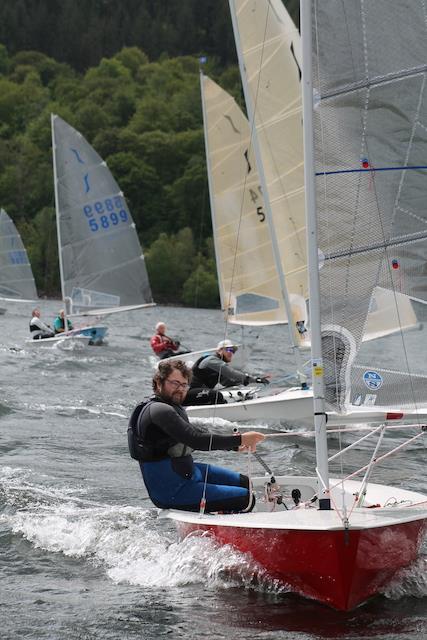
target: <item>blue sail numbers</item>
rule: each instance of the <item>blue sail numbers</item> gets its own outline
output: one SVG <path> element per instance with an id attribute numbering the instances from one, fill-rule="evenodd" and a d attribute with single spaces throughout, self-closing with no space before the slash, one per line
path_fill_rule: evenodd
<path id="1" fill-rule="evenodd" d="M 83 206 L 83 212 L 88 221 L 88 225 L 92 232 L 97 232 L 101 230 L 107 230 L 112 226 L 116 226 L 122 223 L 127 223 L 129 219 L 129 215 L 124 200 L 121 196 L 116 196 L 112 198 L 108 198 L 102 201 L 97 201 Z"/>

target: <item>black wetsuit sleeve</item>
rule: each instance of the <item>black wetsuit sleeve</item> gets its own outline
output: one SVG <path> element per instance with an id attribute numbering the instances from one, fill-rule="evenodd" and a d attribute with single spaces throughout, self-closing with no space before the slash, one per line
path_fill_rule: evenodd
<path id="1" fill-rule="evenodd" d="M 176 412 L 172 406 L 164 403 L 154 403 L 149 407 L 151 422 L 178 442 L 185 444 L 194 449 L 205 451 L 212 450 L 231 450 L 241 445 L 241 435 L 232 435 L 228 436 L 213 434 L 200 430 L 189 423 Z"/>

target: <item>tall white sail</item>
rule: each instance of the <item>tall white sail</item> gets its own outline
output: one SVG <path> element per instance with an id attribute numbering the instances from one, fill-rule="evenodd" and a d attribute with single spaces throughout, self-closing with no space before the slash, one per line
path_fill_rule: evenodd
<path id="1" fill-rule="evenodd" d="M 15 225 L 4 209 L 0 209 L 0 298 L 6 300 L 36 300 L 38 296 L 32 271 L 24 245 Z"/>
<path id="2" fill-rule="evenodd" d="M 374 292 L 379 288 L 391 292 L 397 319 L 400 323 L 399 300 L 405 295 L 426 304 L 427 213 L 425 204 L 427 192 L 427 116 L 425 26 L 425 3 L 420 0 L 364 2 L 360 0 L 338 3 L 331 0 L 313 1 L 313 45 L 316 190 L 318 241 L 322 267 L 320 271 L 322 346 L 328 402 L 337 410 L 345 410 L 349 403 L 386 405 L 396 402 L 416 406 L 424 398 L 427 385 L 425 366 L 427 351 L 425 340 L 413 341 L 408 333 L 384 346 L 382 354 L 372 364 L 369 352 L 361 347 Z M 330 36 L 330 24 L 347 25 Z M 387 18 L 387 31 L 382 27 Z"/>
<path id="3" fill-rule="evenodd" d="M 58 116 L 52 115 L 52 131 L 58 235 L 63 299 L 70 304 L 70 313 L 108 313 L 151 305 L 152 297 L 143 254 L 133 221 L 124 196 L 104 161 L 82 135 Z"/>
<path id="4" fill-rule="evenodd" d="M 206 149 L 214 240 L 222 308 L 229 312 L 228 321 L 242 324 L 263 325 L 287 322 L 286 312 L 281 294 L 277 271 L 273 255 L 270 233 L 265 218 L 264 202 L 252 146 L 249 122 L 233 98 L 210 78 L 201 74 L 201 85 Z M 305 320 L 305 304 L 302 300 L 301 319 Z"/>
<path id="5" fill-rule="evenodd" d="M 261 2 L 253 0 L 233 0 L 230 4 L 239 52 L 244 63 L 247 89 L 249 93 L 253 119 L 260 150 L 267 191 L 264 195 L 269 200 L 288 296 L 306 301 L 308 297 L 306 254 L 302 126 L 300 75 L 300 39 L 298 31 L 280 0 Z"/>

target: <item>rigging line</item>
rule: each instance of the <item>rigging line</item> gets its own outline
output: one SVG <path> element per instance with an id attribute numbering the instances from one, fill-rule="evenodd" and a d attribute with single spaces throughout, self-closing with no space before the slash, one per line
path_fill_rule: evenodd
<path id="1" fill-rule="evenodd" d="M 204 515 L 206 504 L 206 495 L 207 483 L 209 467 L 209 463 L 206 463 L 206 467 L 204 477 L 204 479 L 202 495 L 199 506 L 199 515 L 202 516 Z M 211 432 L 210 436 L 208 452 L 212 452 L 212 447 L 213 435 Z"/>
<path id="2" fill-rule="evenodd" d="M 198 254 L 198 264 L 196 270 L 196 280 L 194 296 L 194 305 L 197 309 L 198 305 L 198 297 L 200 286 L 200 269 L 202 262 L 202 249 L 201 251 L 202 243 L 205 217 L 206 209 L 206 180 L 204 180 L 204 184 L 202 198 L 202 205 L 200 219 L 200 227 L 198 243 L 199 250 Z"/>
<path id="3" fill-rule="evenodd" d="M 389 171 L 399 171 L 414 170 L 427 169 L 427 165 L 410 165 L 412 166 L 382 167 L 376 167 L 353 169 L 344 169 L 340 170 L 319 172 L 315 172 L 315 176 L 319 177 L 324 176 L 344 174 L 361 173 L 371 173 Z"/>
<path id="4" fill-rule="evenodd" d="M 341 428 L 328 429 L 325 431 L 329 434 L 336 433 L 348 433 L 368 431 L 371 432 L 348 447 L 357 444 L 377 431 L 381 426 L 374 428 L 367 426 L 352 427 L 348 426 Z M 289 437 L 314 437 L 316 432 L 312 431 L 290 431 L 269 433 L 265 434 L 265 438 Z M 427 425 L 424 425 L 417 423 L 411 424 L 386 424 L 385 429 L 388 430 L 400 430 L 421 428 L 426 434 L 427 430 Z M 248 426 L 243 428 L 251 429 L 252 427 Z M 335 454 L 330 460 L 339 455 Z"/>
<path id="5" fill-rule="evenodd" d="M 387 458 L 391 455 L 410 444 L 419 438 L 425 435 L 424 431 L 421 432 L 392 449 L 387 452 L 374 460 L 373 464 L 377 464 Z M 363 467 L 352 473 L 347 476 L 343 481 L 349 480 L 358 475 L 370 467 L 371 462 Z M 334 486 L 335 487 L 330 487 L 330 491 L 341 483 L 341 481 Z"/>

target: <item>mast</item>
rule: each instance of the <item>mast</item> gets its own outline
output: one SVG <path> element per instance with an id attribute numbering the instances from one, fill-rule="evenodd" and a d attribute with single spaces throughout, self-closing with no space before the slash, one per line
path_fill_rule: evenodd
<path id="1" fill-rule="evenodd" d="M 302 388 L 306 388 L 306 377 L 303 372 L 303 365 L 292 314 L 292 309 L 282 265 L 280 251 L 274 226 L 272 210 L 268 192 L 268 187 L 265 175 L 255 122 L 255 109 L 251 97 L 247 81 L 246 70 L 242 54 L 239 30 L 236 17 L 236 13 L 234 0 L 229 0 L 230 9 L 237 52 L 246 105 L 249 119 L 255 156 L 263 194 L 267 221 L 272 245 L 273 255 L 283 300 L 288 320 L 288 325 L 291 343 L 296 363 L 297 373 Z"/>
<path id="2" fill-rule="evenodd" d="M 57 231 L 58 251 L 59 266 L 61 287 L 61 293 L 64 306 L 64 332 L 66 333 L 68 329 L 67 314 L 65 295 L 64 275 L 63 268 L 62 252 L 61 245 L 62 247 L 59 214 L 59 207 L 58 184 L 56 158 L 56 145 L 54 129 L 54 121 L 57 116 L 51 112 L 51 127 L 52 143 L 53 165 L 54 187 L 55 200 L 56 222 Z"/>
<path id="3" fill-rule="evenodd" d="M 202 70 L 200 67 L 200 78 L 201 96 L 203 119 L 203 126 L 205 146 L 209 191 L 211 213 L 214 230 L 213 236 L 219 289 L 221 308 L 228 314 L 229 300 L 227 303 L 227 310 L 225 307 L 224 295 L 220 270 L 220 257 L 219 253 L 217 235 L 215 231 L 216 224 L 215 219 L 216 212 L 213 194 L 214 191 L 212 181 L 212 175 L 210 159 L 208 150 L 209 148 L 208 143 L 207 122 L 205 96 L 204 85 L 204 75 Z"/>
<path id="4" fill-rule="evenodd" d="M 303 108 L 304 160 L 307 236 L 307 245 L 311 324 L 312 379 L 314 410 L 314 417 L 319 506 L 320 509 L 330 509 L 327 443 L 324 380 L 324 372 L 321 343 L 320 286 L 318 266 L 319 261 L 318 256 L 317 227 L 316 212 L 313 113 L 312 52 L 312 0 L 300 0 L 300 17 L 302 44 L 302 86 Z"/>

